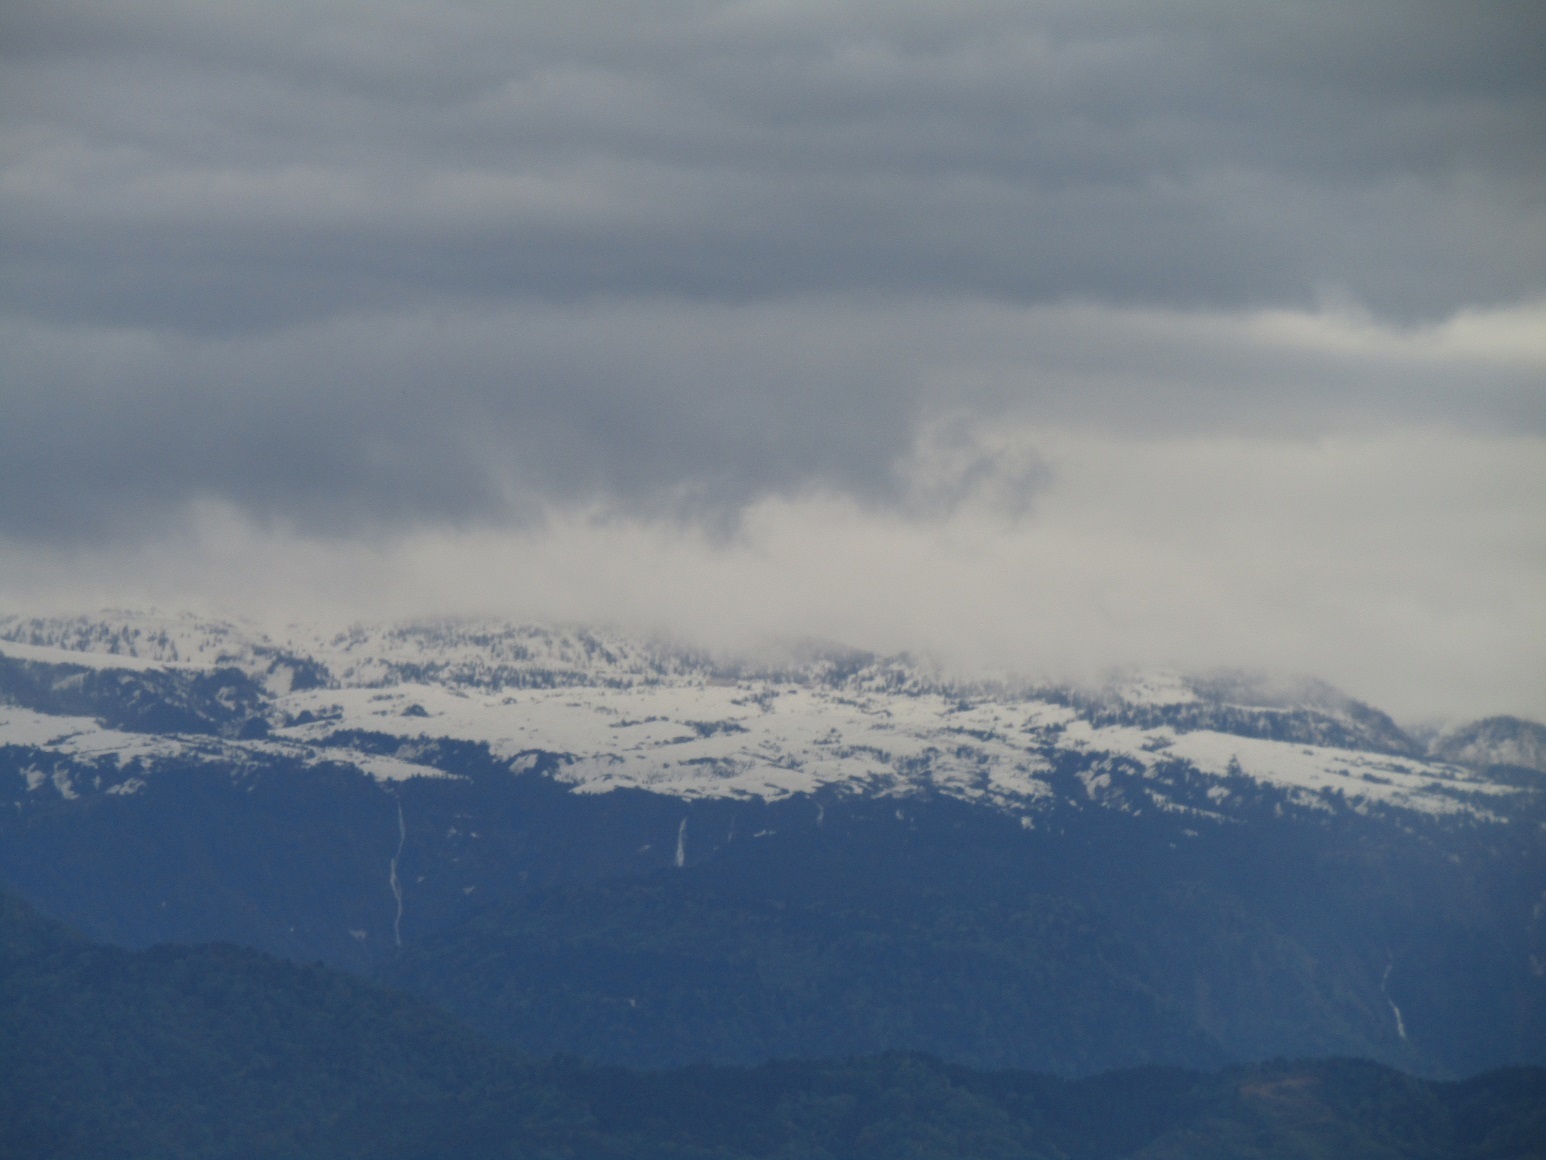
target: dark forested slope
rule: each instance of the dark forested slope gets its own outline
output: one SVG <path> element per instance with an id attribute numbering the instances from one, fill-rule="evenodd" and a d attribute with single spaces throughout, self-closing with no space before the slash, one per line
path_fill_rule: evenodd
<path id="1" fill-rule="evenodd" d="M 1546 1070 L 1510 1069 L 1451 1084 L 1418 1080 L 1372 1064 L 1336 1060 L 1273 1064 L 1209 1074 L 1153 1067 L 1070 1081 L 1021 1072 L 983 1073 L 912 1055 L 641 1073 L 568 1062 L 530 1063 L 490 1047 L 423 1003 L 318 966 L 300 966 L 229 946 L 161 947 L 136 953 L 86 942 L 11 900 L 0 901 L 0 1156 L 11 1158 L 379 1157 L 417 1160 L 473 1156 L 662 1158 L 950 1158 L 1295 1157 L 1515 1160 L 1546 1154 Z"/>

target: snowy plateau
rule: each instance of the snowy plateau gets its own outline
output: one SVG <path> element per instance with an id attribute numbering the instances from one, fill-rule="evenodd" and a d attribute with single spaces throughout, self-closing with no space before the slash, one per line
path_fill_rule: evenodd
<path id="1" fill-rule="evenodd" d="M 0 745 L 29 749 L 27 789 L 70 797 L 93 792 L 133 793 L 162 767 L 198 762 L 241 768 L 271 759 L 352 765 L 381 782 L 453 776 L 429 759 L 435 741 L 476 742 L 517 775 L 537 767 L 578 794 L 634 789 L 681 799 L 781 799 L 825 790 L 874 796 L 942 795 L 1016 814 L 1027 828 L 1052 804 L 1190 813 L 1222 822 L 1242 787 L 1271 786 L 1296 805 L 1323 810 L 1406 811 L 1498 821 L 1521 788 L 1518 776 L 1497 777 L 1485 763 L 1437 760 L 1384 715 L 1313 681 L 1281 686 L 1240 676 L 1192 678 L 1172 673 L 1131 674 L 1094 689 L 953 681 L 907 659 L 815 650 L 779 665 L 732 663 L 603 631 L 461 621 L 362 626 L 332 636 L 296 631 L 281 638 L 193 616 L 111 615 L 70 618 L 0 617 L 0 663 L 10 675 L 0 694 Z M 1079 756 L 1079 794 L 1061 801 L 1050 775 L 1060 756 Z M 171 712 L 135 714 L 148 703 Z M 1529 737 L 1541 727 L 1514 721 Z"/>

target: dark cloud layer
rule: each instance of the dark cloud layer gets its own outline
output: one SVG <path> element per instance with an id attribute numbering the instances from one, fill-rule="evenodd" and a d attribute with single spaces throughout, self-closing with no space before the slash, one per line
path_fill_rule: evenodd
<path id="1" fill-rule="evenodd" d="M 1095 306 L 1031 312 L 975 302 L 856 305 L 830 301 L 735 305 L 619 300 L 358 317 L 265 334 L 213 337 L 11 324 L 0 330 L 14 385 L 0 432 L 0 510 L 9 531 L 35 537 L 138 533 L 191 499 L 232 502 L 257 516 L 327 533 L 408 523 L 526 520 L 553 502 L 721 522 L 762 495 L 825 487 L 880 504 L 905 501 L 918 485 L 907 473 L 919 441 L 946 437 L 960 473 L 994 471 L 994 453 L 970 454 L 1000 420 L 1175 438 L 1236 434 L 1295 438 L 1403 424 L 1546 434 L 1546 349 L 1519 360 L 1488 352 L 1486 332 L 1468 341 L 1463 324 L 1412 335 L 1357 322 L 1267 317 L 1254 327 L 1211 316 L 1118 314 Z"/>
<path id="2" fill-rule="evenodd" d="M 723 515 L 765 493 L 826 486 L 882 501 L 907 492 L 897 470 L 929 416 L 956 408 L 987 423 L 1008 409 L 1055 421 L 1308 430 L 1369 418 L 1541 428 L 1540 367 L 1317 351 L 1225 334 L 1156 337 L 1141 312 L 1180 318 L 1349 302 L 1396 329 L 1546 294 L 1546 13 L 1538 3 L 717 3 L 670 0 L 608 4 L 12 2 L 0 13 L 1 207 L 0 532 L 41 538 L 130 530 L 205 497 L 308 527 L 520 517 L 552 501 Z M 1083 302 L 1113 311 L 1105 324 L 1059 306 Z"/>
<path id="3" fill-rule="evenodd" d="M 437 295 L 679 294 L 717 299 L 804 291 L 965 292 L 1029 301 L 1077 295 L 1123 302 L 1216 305 L 1307 303 L 1331 289 L 1385 312 L 1431 315 L 1538 291 L 1543 263 L 1543 28 L 1539 4 L 862 5 L 585 4 L 556 15 L 497 5 L 8 5 L 5 92 L 13 127 L 6 300 L 25 311 L 190 329 L 241 329 Z"/>

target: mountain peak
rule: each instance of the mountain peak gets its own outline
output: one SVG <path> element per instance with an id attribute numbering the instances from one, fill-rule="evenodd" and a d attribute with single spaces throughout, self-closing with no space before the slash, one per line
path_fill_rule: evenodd
<path id="1" fill-rule="evenodd" d="M 1450 730 L 1436 739 L 1431 748 L 1432 755 L 1442 760 L 1480 767 L 1504 765 L 1546 772 L 1546 725 L 1513 716 L 1494 716 L 1469 723 Z"/>

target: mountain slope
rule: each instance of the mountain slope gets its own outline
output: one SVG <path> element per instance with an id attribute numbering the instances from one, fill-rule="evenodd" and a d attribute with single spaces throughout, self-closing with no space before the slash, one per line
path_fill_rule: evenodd
<path id="1" fill-rule="evenodd" d="M 1517 1068 L 1454 1084 L 1425 1083 L 1376 1066 L 1345 1061 L 1283 1063 L 1206 1075 L 1165 1069 L 1129 1071 L 1073 1083 L 1025 1073 L 980 1073 L 913 1056 L 640 1074 L 567 1062 L 539 1065 L 515 1061 L 467 1035 L 422 1004 L 320 968 L 295 966 L 232 947 L 167 947 L 136 953 L 92 945 L 0 897 L 0 1156 L 35 1160 L 266 1156 L 432 1160 L 473 1155 L 745 1160 L 755 1157 L 986 1157 L 1085 1160 L 1167 1156 L 1293 1158 L 1524 1158 L 1546 1145 L 1546 1070 Z"/>
<path id="2" fill-rule="evenodd" d="M 1147 674 L 1092 690 L 953 684 L 905 659 L 817 652 L 756 670 L 598 632 L 484 624 L 413 624 L 275 641 L 192 619 L 0 622 L 0 724 L 0 880 L 46 911 L 126 946 L 220 939 L 384 978 L 435 998 L 484 1031 L 532 1052 L 579 1051 L 614 1063 L 653 1065 L 910 1048 L 966 1063 L 1080 1073 L 1150 1062 L 1199 1066 L 1284 1055 L 1354 1054 L 1439 1076 L 1546 1057 L 1546 793 L 1527 771 L 1430 761 L 1379 712 L 1316 684 Z"/>
<path id="3" fill-rule="evenodd" d="M 1546 726 L 1514 717 L 1500 716 L 1473 722 L 1450 731 L 1436 739 L 1432 748 L 1433 755 L 1441 760 L 1483 767 L 1496 766 L 1509 766 L 1546 773 Z"/>
<path id="4" fill-rule="evenodd" d="M 137 953 L 88 943 L 41 919 L 13 899 L 0 897 L 0 1156 L 6 1157 L 344 1155 L 395 1155 L 401 1118 L 448 1116 L 459 1092 L 475 1093 L 505 1077 L 509 1062 L 429 1006 L 321 967 L 295 965 L 230 946 L 164 946 Z"/>

